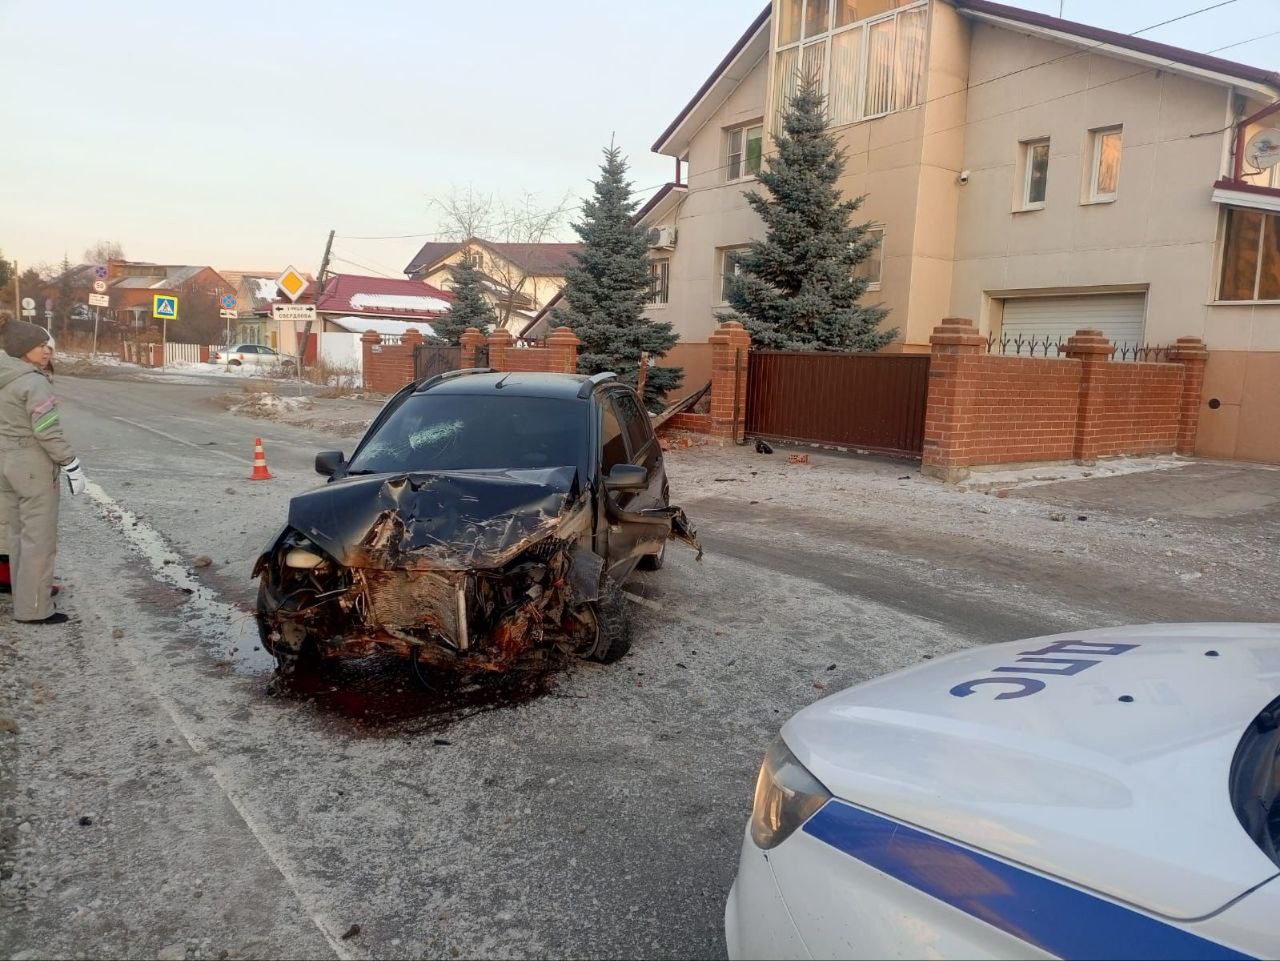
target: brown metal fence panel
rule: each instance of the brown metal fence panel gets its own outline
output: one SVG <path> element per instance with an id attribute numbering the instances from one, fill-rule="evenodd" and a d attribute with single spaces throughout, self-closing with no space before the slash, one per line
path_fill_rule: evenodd
<path id="1" fill-rule="evenodd" d="M 443 346 L 419 344 L 415 348 L 414 359 L 415 381 L 461 368 L 461 346 Z"/>
<path id="2" fill-rule="evenodd" d="M 752 351 L 749 356 L 746 433 L 771 438 L 918 456 L 922 450 L 928 383 L 929 355 L 898 354 Z"/>

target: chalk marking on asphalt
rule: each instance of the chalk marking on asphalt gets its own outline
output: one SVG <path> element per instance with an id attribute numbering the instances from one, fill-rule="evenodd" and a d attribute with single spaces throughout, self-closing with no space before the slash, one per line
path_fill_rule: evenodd
<path id="1" fill-rule="evenodd" d="M 296 877 L 282 854 L 274 848 L 267 833 L 233 791 L 229 777 L 198 732 L 187 723 L 175 701 L 155 687 L 148 672 L 135 663 L 153 695 L 160 703 L 194 755 L 206 758 L 206 768 L 289 888 L 304 911 L 337 956 L 344 961 L 353 961 L 357 957 L 331 929 L 329 923 L 304 897 Z M 198 590 L 202 596 L 210 593 L 199 580 L 177 565 L 164 562 L 180 557 L 167 543 L 163 536 L 114 500 L 102 487 L 91 480 L 86 480 L 86 492 L 103 513 L 110 526 L 118 519 L 121 531 L 132 548 L 147 564 L 157 578 L 185 589 Z M 205 596 L 205 604 L 219 604 L 235 615 L 244 613 L 232 606 Z M 118 518 L 110 517 L 110 512 L 116 512 Z"/>
<path id="2" fill-rule="evenodd" d="M 199 450 L 226 458 L 241 464 L 253 464 L 250 459 L 235 455 L 200 444 L 196 443 L 147 425 L 122 417 L 114 416 L 113 419 L 155 434 L 177 443 Z"/>
<path id="3" fill-rule="evenodd" d="M 715 622 L 695 614 L 673 612 L 668 606 L 624 589 L 621 594 L 630 601 L 645 608 L 672 618 L 678 621 L 695 624 L 712 631 L 724 631 L 731 630 L 733 626 Z"/>

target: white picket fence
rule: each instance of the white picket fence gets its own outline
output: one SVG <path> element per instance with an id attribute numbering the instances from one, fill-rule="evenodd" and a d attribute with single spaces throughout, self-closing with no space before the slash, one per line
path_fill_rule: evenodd
<path id="1" fill-rule="evenodd" d="M 166 342 L 164 346 L 164 351 L 166 363 L 184 362 L 193 363 L 201 363 L 201 345 L 197 344 L 176 343 Z"/>

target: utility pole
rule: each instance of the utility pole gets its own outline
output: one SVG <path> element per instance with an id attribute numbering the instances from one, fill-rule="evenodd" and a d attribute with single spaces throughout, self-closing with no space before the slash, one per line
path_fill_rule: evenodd
<path id="1" fill-rule="evenodd" d="M 318 316 L 318 309 L 324 290 L 324 286 L 330 260 L 332 244 L 337 230 L 331 229 L 328 236 L 317 278 L 314 302 Z M 313 322 L 305 321 L 299 353 L 297 367 L 299 376 L 303 370 Z"/>
<path id="2" fill-rule="evenodd" d="M 16 259 L 13 263 L 13 271 L 15 292 L 14 293 L 14 317 L 15 321 L 22 321 L 20 287 L 20 278 L 19 267 Z"/>

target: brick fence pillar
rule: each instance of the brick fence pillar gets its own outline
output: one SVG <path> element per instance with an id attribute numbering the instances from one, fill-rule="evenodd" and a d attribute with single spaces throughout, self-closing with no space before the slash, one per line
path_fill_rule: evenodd
<path id="1" fill-rule="evenodd" d="M 478 328 L 468 327 L 460 336 L 459 341 L 461 348 L 461 356 L 460 363 L 462 370 L 476 367 L 476 352 L 485 342 L 485 338 Z"/>
<path id="2" fill-rule="evenodd" d="M 725 321 L 707 341 L 712 345 L 711 434 L 727 437 L 737 442 L 744 436 L 746 416 L 748 356 L 751 344 L 750 336 L 738 321 Z"/>
<path id="3" fill-rule="evenodd" d="M 550 371 L 569 374 L 577 373 L 578 367 L 578 352 L 582 342 L 570 328 L 560 327 L 552 331 L 546 341 L 546 346 L 551 351 Z"/>
<path id="4" fill-rule="evenodd" d="M 981 354 L 987 343 L 968 318 L 944 318 L 941 324 L 935 327 L 930 339 L 931 351 L 921 473 L 948 481 L 960 480 L 966 473 L 966 448 L 972 443 L 968 434 L 977 385 L 965 369 L 964 358 Z"/>
<path id="5" fill-rule="evenodd" d="M 367 330 L 360 338 L 362 354 L 362 385 L 365 390 L 385 390 L 384 386 L 380 384 L 375 386 L 379 379 L 377 373 L 381 366 L 375 362 L 380 359 L 380 355 L 374 352 L 375 346 L 380 353 L 382 340 L 380 334 L 373 330 Z"/>
<path id="6" fill-rule="evenodd" d="M 1101 383 L 1102 373 L 1113 352 L 1113 345 L 1100 330 L 1083 328 L 1071 336 L 1062 352 L 1064 356 L 1081 362 L 1081 378 L 1077 414 L 1074 459 L 1081 464 L 1094 464 L 1099 454 L 1101 435 L 1100 430 L 1106 394 Z"/>
<path id="7" fill-rule="evenodd" d="M 1200 337 L 1181 337 L 1169 351 L 1170 361 L 1183 365 L 1184 373 L 1176 453 L 1189 456 L 1194 453 L 1198 430 L 1206 366 L 1209 353 Z"/>
<path id="8" fill-rule="evenodd" d="M 507 353 L 512 347 L 514 339 L 510 332 L 501 328 L 497 328 L 488 336 L 489 354 L 489 367 L 497 371 L 507 371 Z"/>

